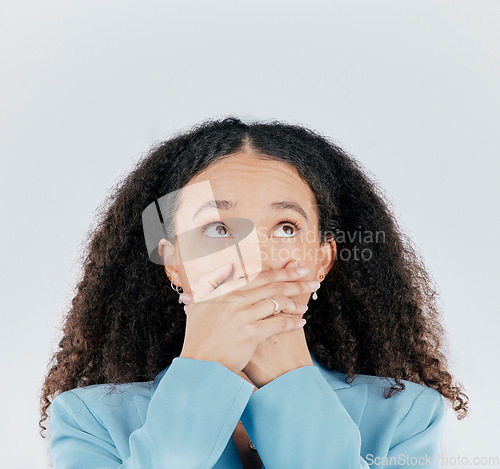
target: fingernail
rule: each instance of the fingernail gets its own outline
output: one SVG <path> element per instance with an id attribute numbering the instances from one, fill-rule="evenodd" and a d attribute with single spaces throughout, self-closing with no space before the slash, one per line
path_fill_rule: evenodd
<path id="1" fill-rule="evenodd" d="M 307 282 L 311 289 L 313 289 L 315 292 L 320 286 L 320 282 L 318 281 L 309 281 Z"/>
<path id="2" fill-rule="evenodd" d="M 307 274 L 309 272 L 309 268 L 299 267 L 301 268 L 297 268 L 296 271 L 298 274 L 302 276 Z"/>
<path id="3" fill-rule="evenodd" d="M 181 296 L 181 301 L 187 303 L 188 303 L 192 300 L 193 296 L 192 294 L 186 293 L 182 293 Z"/>

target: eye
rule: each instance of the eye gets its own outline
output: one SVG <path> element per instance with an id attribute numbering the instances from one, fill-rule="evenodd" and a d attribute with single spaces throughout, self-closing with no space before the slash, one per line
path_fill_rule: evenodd
<path id="1" fill-rule="evenodd" d="M 220 221 L 205 224 L 202 228 L 202 234 L 208 238 L 231 238 L 233 237 L 229 228 Z M 290 220 L 283 220 L 278 223 L 278 228 L 274 231 L 273 237 L 284 238 L 294 238 L 301 229 L 298 223 Z"/>
<path id="2" fill-rule="evenodd" d="M 300 230 L 299 224 L 288 220 L 284 220 L 279 223 L 279 226 L 275 233 L 280 233 L 280 229 L 283 234 L 275 235 L 273 235 L 277 237 L 290 238 L 296 236 L 297 234 Z"/>
<path id="3" fill-rule="evenodd" d="M 229 230 L 223 223 L 219 222 L 215 222 L 202 226 L 202 232 L 206 237 L 213 238 L 228 238 L 232 237 Z"/>

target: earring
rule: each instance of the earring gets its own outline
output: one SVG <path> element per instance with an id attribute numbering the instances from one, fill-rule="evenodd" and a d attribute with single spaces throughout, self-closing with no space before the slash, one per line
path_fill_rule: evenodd
<path id="1" fill-rule="evenodd" d="M 171 288 L 179 294 L 179 298 L 178 302 L 181 303 L 182 303 L 181 297 L 182 291 L 179 293 L 179 288 L 183 288 L 176 285 L 174 286 L 171 279 L 170 284 L 171 282 Z M 169 278 L 170 280 L 170 277 Z"/>
<path id="2" fill-rule="evenodd" d="M 316 290 L 314 293 L 313 291 L 312 298 L 313 300 L 317 300 L 318 297 L 317 292 Z M 319 278 L 321 281 L 324 277 L 324 275 L 322 274 L 321 275 L 320 273 Z"/>

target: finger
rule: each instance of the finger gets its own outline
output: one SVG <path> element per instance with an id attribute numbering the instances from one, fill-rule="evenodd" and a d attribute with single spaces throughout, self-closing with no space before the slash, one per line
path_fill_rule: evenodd
<path id="1" fill-rule="evenodd" d="M 259 279 L 261 280 L 256 282 L 254 278 L 251 282 L 247 282 L 245 278 L 241 278 L 226 282 L 222 281 L 216 288 L 199 296 L 195 296 L 194 300 L 207 300 L 215 298 L 236 290 L 243 291 L 253 288 L 265 282 L 265 279 Z M 296 271 L 298 263 L 298 261 L 292 259 L 285 265 L 284 269 L 295 269 L 295 273 L 291 272 L 288 273 L 289 278 L 299 278 L 309 273 L 305 271 Z M 277 271 L 267 271 L 269 275 L 275 276 L 274 272 L 279 272 Z M 225 297 L 223 301 L 231 301 L 231 299 Z M 286 274 L 283 278 L 287 278 Z"/>
<path id="2" fill-rule="evenodd" d="M 274 314 L 286 314 L 287 313 L 295 315 L 302 315 L 307 311 L 308 307 L 307 305 L 298 303 L 284 295 L 276 295 L 272 297 L 278 304 L 278 311 L 275 313 L 275 305 L 270 297 L 265 298 L 249 307 L 247 311 L 252 320 L 258 320 L 266 318 Z"/>
<path id="3" fill-rule="evenodd" d="M 271 317 L 257 321 L 257 337 L 262 342 L 273 335 L 301 328 L 306 322 L 306 320 L 302 318 L 283 315 L 273 315 Z"/>
<path id="4" fill-rule="evenodd" d="M 302 267 L 297 267 L 297 261 L 292 259 L 286 264 L 284 268 L 275 270 L 266 270 L 259 273 L 256 278 L 252 279 L 248 284 L 241 288 L 242 291 L 255 288 L 275 282 L 292 281 L 306 278 L 309 273 L 309 269 Z"/>
<path id="5" fill-rule="evenodd" d="M 200 298 L 199 300 L 204 301 L 212 300 L 215 301 L 223 301 L 225 302 L 232 301 L 231 298 L 225 296 L 219 300 L 219 297 L 226 294 L 239 289 L 247 283 L 245 279 L 239 279 L 224 283 L 220 285 L 214 290 Z"/>
<path id="6" fill-rule="evenodd" d="M 202 299 L 215 290 L 219 284 L 223 282 L 230 274 L 232 270 L 232 265 L 230 262 L 211 271 L 201 274 L 196 285 L 193 289 L 193 299 L 198 300 Z"/>
<path id="7" fill-rule="evenodd" d="M 245 290 L 242 288 L 251 284 L 253 285 L 249 288 L 253 288 L 259 285 L 254 285 L 253 282 L 249 282 L 243 278 L 239 278 L 241 279 L 236 279 L 226 282 L 225 283 L 223 278 L 215 288 L 210 289 L 206 287 L 202 295 L 200 295 L 200 299 L 206 300 L 223 295 L 232 291 L 239 290 Z M 284 268 L 296 268 L 298 262 L 294 259 L 290 259 L 287 263 Z"/>
<path id="8" fill-rule="evenodd" d="M 192 300 L 193 296 L 193 295 L 189 293 L 183 292 L 180 296 L 180 300 L 185 304 L 187 304 Z"/>
<path id="9" fill-rule="evenodd" d="M 315 280 L 309 281 L 297 281 L 277 282 L 261 286 L 244 292 L 245 301 L 251 304 L 255 304 L 265 298 L 269 297 L 276 298 L 277 295 L 283 295 L 291 298 L 302 295 L 310 294 L 318 289 L 321 283 Z"/>

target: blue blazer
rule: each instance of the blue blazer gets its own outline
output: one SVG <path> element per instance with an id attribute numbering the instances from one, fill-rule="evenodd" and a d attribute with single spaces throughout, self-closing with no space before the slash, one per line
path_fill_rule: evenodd
<path id="1" fill-rule="evenodd" d="M 58 394 L 50 406 L 50 452 L 55 469 L 209 469 L 243 469 L 232 434 L 240 418 L 266 469 L 357 469 L 397 467 L 426 467 L 439 468 L 440 443 L 445 416 L 443 397 L 434 389 L 407 381 L 405 390 L 386 400 L 381 393 L 389 383 L 386 379 L 368 375 L 357 375 L 353 383 L 345 384 L 343 373 L 326 370 L 311 353 L 314 366 L 305 366 L 287 372 L 255 391 L 252 384 L 217 362 L 197 360 L 178 356 L 151 381 L 116 385 L 114 393 L 107 384 L 93 385 L 74 389 Z"/>

